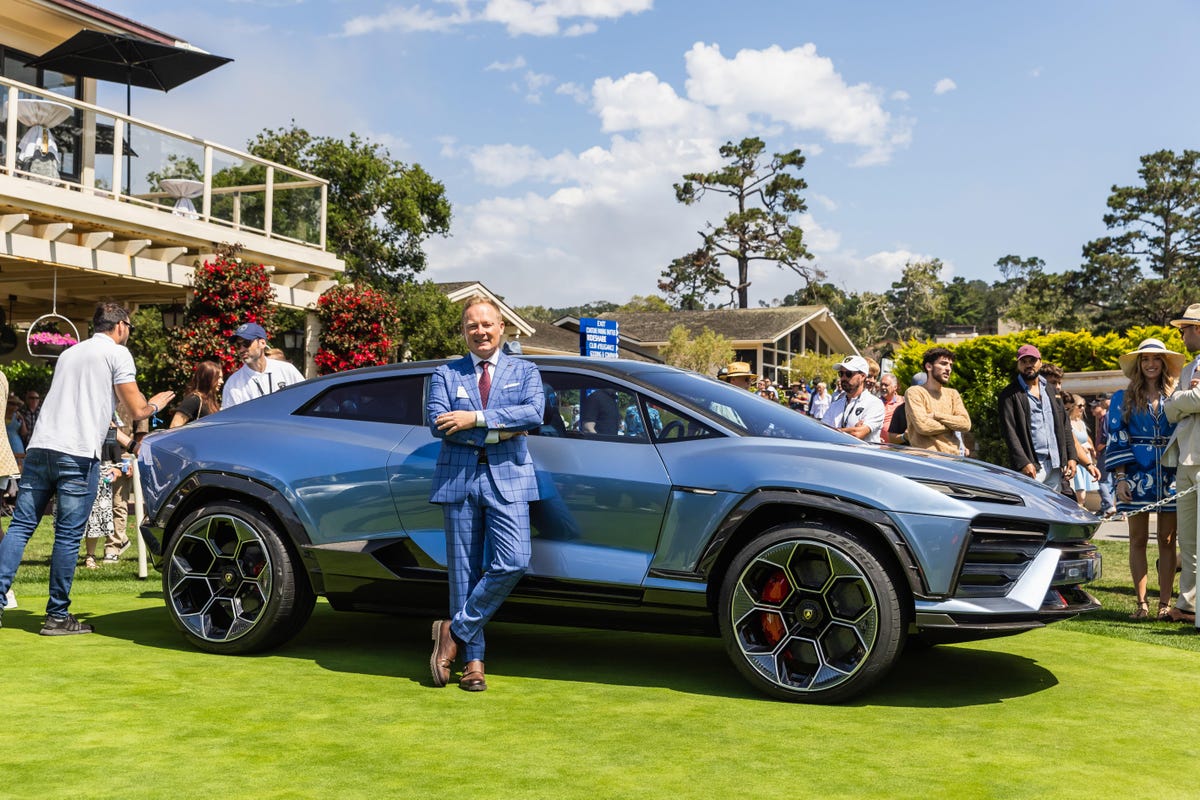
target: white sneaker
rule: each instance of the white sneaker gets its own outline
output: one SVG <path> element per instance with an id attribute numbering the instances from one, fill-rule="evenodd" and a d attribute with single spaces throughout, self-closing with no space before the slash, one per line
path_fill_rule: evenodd
<path id="1" fill-rule="evenodd" d="M 6 594 L 4 609 L 14 609 L 19 607 L 14 593 L 10 588 Z"/>

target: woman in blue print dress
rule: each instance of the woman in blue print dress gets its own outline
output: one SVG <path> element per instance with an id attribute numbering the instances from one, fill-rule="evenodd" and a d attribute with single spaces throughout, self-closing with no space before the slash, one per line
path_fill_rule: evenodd
<path id="1" fill-rule="evenodd" d="M 1118 512 L 1135 512 L 1154 502 L 1174 494 L 1175 468 L 1162 466 L 1162 453 L 1175 426 L 1167 421 L 1162 407 L 1164 399 L 1174 391 L 1184 360 L 1184 355 L 1169 351 L 1158 339 L 1145 339 L 1136 350 L 1120 356 L 1120 366 L 1130 381 L 1128 387 L 1113 394 L 1107 419 L 1109 440 L 1105 450 L 1105 466 L 1115 477 Z M 1159 508 L 1157 521 L 1159 598 L 1157 619 L 1167 619 L 1173 594 L 1176 559 L 1175 533 L 1176 525 L 1175 503 L 1171 502 Z M 1143 620 L 1150 616 L 1146 597 L 1148 580 L 1147 549 L 1149 534 L 1148 513 L 1128 517 L 1130 551 L 1129 562 L 1137 603 L 1132 619 Z"/>

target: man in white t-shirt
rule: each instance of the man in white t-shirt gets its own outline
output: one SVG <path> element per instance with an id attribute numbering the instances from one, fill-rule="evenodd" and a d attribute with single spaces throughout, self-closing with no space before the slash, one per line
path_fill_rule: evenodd
<path id="1" fill-rule="evenodd" d="M 881 400 L 866 390 L 869 365 L 863 356 L 852 355 L 845 358 L 837 367 L 841 391 L 833 400 L 822 418 L 824 424 L 868 442 L 880 443 L 885 410 Z"/>
<path id="2" fill-rule="evenodd" d="M 70 347 L 59 357 L 52 382 L 27 448 L 12 522 L 0 545 L 0 596 L 10 588 L 28 542 L 53 496 L 57 495 L 54 543 L 51 558 L 46 619 L 40 633 L 44 635 L 90 634 L 94 628 L 69 614 L 70 594 L 84 530 L 97 494 L 101 447 L 110 426 L 117 397 L 128 407 L 134 420 L 150 417 L 173 400 L 174 392 L 160 392 L 147 400 L 137 386 L 134 360 L 125 345 L 133 329 L 127 311 L 118 303 L 101 303 L 93 315 L 93 338 Z"/>
<path id="3" fill-rule="evenodd" d="M 243 366 L 227 379 L 224 385 L 221 407 L 228 408 L 270 394 L 289 385 L 301 382 L 306 378 L 289 362 L 268 358 L 266 354 L 268 347 L 266 331 L 260 324 L 249 322 L 239 326 L 234 333 L 233 340 L 239 357 L 243 362 Z"/>

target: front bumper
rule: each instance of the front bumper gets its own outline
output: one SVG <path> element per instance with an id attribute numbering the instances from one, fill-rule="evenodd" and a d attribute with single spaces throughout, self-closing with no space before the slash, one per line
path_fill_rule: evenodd
<path id="1" fill-rule="evenodd" d="M 957 597 L 941 600 L 918 600 L 915 604 L 915 625 L 919 631 L 972 631 L 985 635 L 1000 635 L 1028 630 L 1100 608 L 1099 602 L 1083 589 L 1082 585 L 1099 578 L 1102 567 L 1101 555 L 1093 548 L 1087 549 L 1077 548 L 1068 555 L 1056 547 L 1047 547 L 1040 551 L 1019 578 L 1002 597 Z"/>

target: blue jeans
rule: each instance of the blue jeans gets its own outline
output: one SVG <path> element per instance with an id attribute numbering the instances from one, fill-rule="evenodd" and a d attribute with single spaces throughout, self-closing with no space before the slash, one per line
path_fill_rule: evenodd
<path id="1" fill-rule="evenodd" d="M 58 495 L 54 538 L 49 577 L 49 597 L 46 609 L 48 616 L 63 617 L 67 615 L 70 602 L 70 594 L 83 535 L 98 488 L 99 459 L 70 455 L 37 447 L 27 451 L 12 520 L 5 536 L 0 541 L 0 595 L 4 594 L 11 586 L 27 544 L 53 496 Z"/>
<path id="2" fill-rule="evenodd" d="M 1099 482 L 1099 492 L 1102 514 L 1109 509 L 1115 507 L 1113 488 L 1113 481 L 1112 474 L 1103 470 Z"/>

